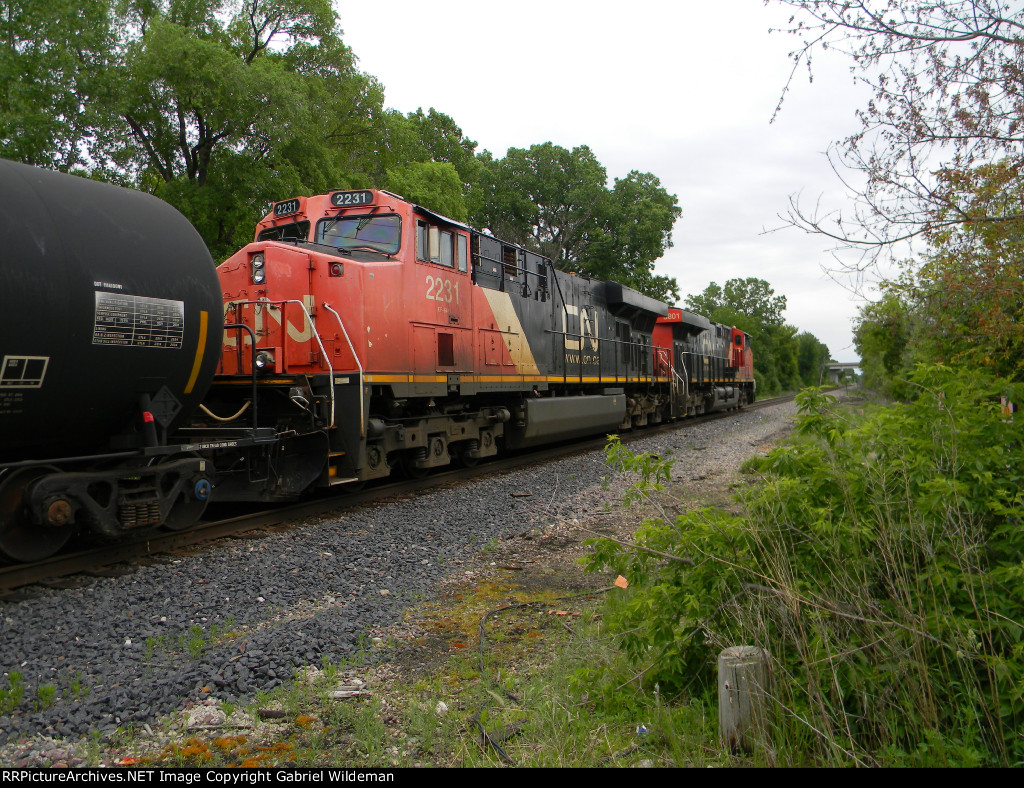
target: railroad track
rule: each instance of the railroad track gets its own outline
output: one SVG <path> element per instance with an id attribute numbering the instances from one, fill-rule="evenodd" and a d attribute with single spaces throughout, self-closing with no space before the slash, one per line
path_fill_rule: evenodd
<path id="1" fill-rule="evenodd" d="M 341 495 L 326 493 L 299 502 L 225 516 L 200 523 L 185 531 L 162 531 L 142 537 L 61 554 L 39 562 L 10 566 L 0 566 L 0 600 L 21 598 L 26 586 L 70 587 L 67 579 L 74 575 L 101 576 L 123 573 L 111 567 L 121 564 L 138 562 L 155 555 L 173 553 L 195 546 L 264 529 L 297 527 L 301 520 L 330 513 L 339 513 L 365 505 L 384 502 L 395 497 L 413 495 L 444 485 L 457 484 L 483 476 L 491 476 L 585 452 L 602 449 L 607 442 L 605 435 L 582 441 L 570 442 L 504 456 L 472 468 L 458 468 L 430 474 L 422 478 L 392 481 Z M 733 412 L 721 412 L 669 423 L 621 435 L 621 440 L 625 443 L 734 416 Z M 760 401 L 743 409 L 749 412 L 791 401 L 793 396 Z M 84 582 L 81 578 L 70 585 Z"/>

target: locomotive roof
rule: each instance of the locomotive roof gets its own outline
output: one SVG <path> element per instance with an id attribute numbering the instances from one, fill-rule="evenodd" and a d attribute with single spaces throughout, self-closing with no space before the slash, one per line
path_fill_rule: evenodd
<path id="1" fill-rule="evenodd" d="M 669 307 L 664 303 L 621 284 L 613 282 L 605 282 L 607 302 L 611 308 L 626 307 L 636 310 L 653 314 L 664 317 L 669 314 Z"/>
<path id="2" fill-rule="evenodd" d="M 701 315 L 684 310 L 677 307 L 673 307 L 665 314 L 668 316 L 660 318 L 658 322 L 665 323 L 678 323 L 696 332 L 709 330 L 713 323 L 707 318 Z"/>
<path id="3" fill-rule="evenodd" d="M 438 213 L 429 210 L 419 205 L 413 204 L 413 211 L 416 213 L 446 224 L 469 231 L 474 231 L 474 229 L 463 223 Z"/>

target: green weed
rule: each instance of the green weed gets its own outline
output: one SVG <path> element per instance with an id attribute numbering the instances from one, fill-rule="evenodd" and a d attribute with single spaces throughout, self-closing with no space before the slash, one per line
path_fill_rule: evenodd
<path id="1" fill-rule="evenodd" d="M 36 688 L 36 696 L 34 704 L 37 710 L 43 710 L 52 706 L 55 701 L 57 689 L 54 685 L 45 684 L 47 685 L 41 685 Z"/>
<path id="2" fill-rule="evenodd" d="M 6 676 L 8 686 L 0 690 L 0 713 L 5 714 L 9 713 L 17 709 L 22 700 L 24 692 L 24 684 L 22 675 L 19 672 L 11 671 Z"/>

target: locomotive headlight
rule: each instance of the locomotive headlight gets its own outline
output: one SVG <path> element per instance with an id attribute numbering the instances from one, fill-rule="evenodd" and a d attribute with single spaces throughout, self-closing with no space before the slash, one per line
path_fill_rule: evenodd
<path id="1" fill-rule="evenodd" d="M 255 362 L 258 370 L 263 371 L 274 368 L 274 359 L 273 354 L 267 351 L 259 351 L 256 356 Z"/>
<path id="2" fill-rule="evenodd" d="M 253 254 L 250 259 L 252 270 L 252 281 L 256 284 L 262 284 L 265 280 L 266 276 L 265 267 L 265 254 L 261 251 Z"/>

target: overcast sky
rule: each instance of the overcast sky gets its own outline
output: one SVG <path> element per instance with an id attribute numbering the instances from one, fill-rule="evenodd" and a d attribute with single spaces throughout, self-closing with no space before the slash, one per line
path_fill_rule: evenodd
<path id="1" fill-rule="evenodd" d="M 830 143 L 858 129 L 854 111 L 866 101 L 864 89 L 853 86 L 847 63 L 838 56 L 817 61 L 813 85 L 800 71 L 774 124 L 770 121 L 793 64 L 786 56 L 796 43 L 792 37 L 768 31 L 787 22 L 785 10 L 756 0 L 637 0 L 627 3 L 598 0 L 474 0 L 392 0 L 384 5 L 363 0 L 335 0 L 347 44 L 354 50 L 362 70 L 378 78 L 386 90 L 386 105 L 403 112 L 432 107 L 453 117 L 468 137 L 500 158 L 509 149 L 550 141 L 567 148 L 588 144 L 613 179 L 637 170 L 654 173 L 684 210 L 673 232 L 674 247 L 656 264 L 656 272 L 677 278 L 683 296 L 701 292 L 709 283 L 753 276 L 764 279 L 788 299 L 786 321 L 819 337 L 839 361 L 856 360 L 850 325 L 859 300 L 822 270 L 835 268 L 829 240 L 782 226 L 790 195 L 800 193 L 803 201 L 841 208 L 847 198 L 823 154 Z"/>

